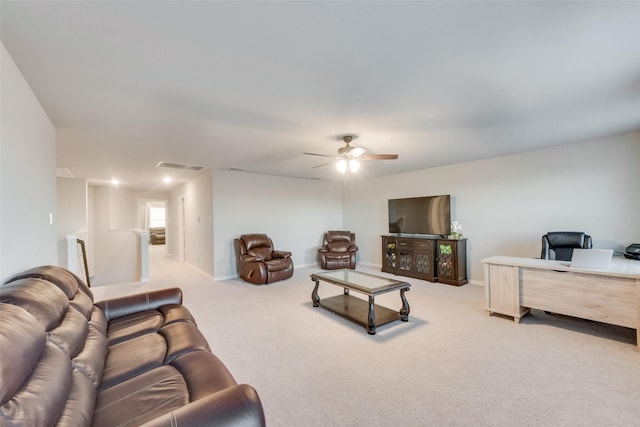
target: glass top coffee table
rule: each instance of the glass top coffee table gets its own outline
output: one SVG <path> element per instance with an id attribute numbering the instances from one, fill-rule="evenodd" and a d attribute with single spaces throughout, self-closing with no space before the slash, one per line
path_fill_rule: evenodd
<path id="1" fill-rule="evenodd" d="M 325 272 L 311 274 L 311 278 L 315 285 L 311 296 L 314 307 L 321 306 L 348 319 L 365 326 L 370 335 L 376 334 L 376 327 L 399 319 L 407 323 L 410 308 L 404 292 L 410 290 L 411 284 L 404 282 L 348 269 L 341 269 Z M 394 291 L 399 291 L 402 303 L 402 307 L 398 312 L 375 304 L 374 300 L 375 296 Z M 318 294 L 320 281 L 343 287 L 343 294 L 321 300 Z M 368 296 L 368 302 L 363 299 L 355 297 L 349 294 L 350 289 Z"/>

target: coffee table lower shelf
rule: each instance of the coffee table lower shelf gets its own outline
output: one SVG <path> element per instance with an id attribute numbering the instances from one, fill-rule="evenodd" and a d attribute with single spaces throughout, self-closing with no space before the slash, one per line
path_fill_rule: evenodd
<path id="1" fill-rule="evenodd" d="M 347 319 L 364 326 L 370 334 L 375 334 L 375 327 L 400 319 L 407 322 L 406 316 L 403 316 L 398 312 L 385 307 L 374 304 L 375 320 L 375 324 L 372 329 L 369 323 L 369 303 L 363 299 L 352 296 L 348 294 L 343 294 L 319 300 L 319 305 L 324 308 Z"/>

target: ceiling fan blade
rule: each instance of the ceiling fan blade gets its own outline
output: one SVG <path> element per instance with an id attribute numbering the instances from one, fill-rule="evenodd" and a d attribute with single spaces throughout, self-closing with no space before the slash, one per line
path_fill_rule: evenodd
<path id="1" fill-rule="evenodd" d="M 322 154 L 314 153 L 303 152 L 303 154 L 308 155 L 324 157 L 334 158 L 337 156 L 333 155 L 326 155 Z"/>
<path id="2" fill-rule="evenodd" d="M 398 154 L 368 154 L 370 155 L 365 155 L 360 157 L 361 160 L 394 160 L 398 158 Z"/>
<path id="3" fill-rule="evenodd" d="M 314 168 L 319 168 L 325 166 L 329 164 L 329 162 L 321 164 L 311 167 Z"/>

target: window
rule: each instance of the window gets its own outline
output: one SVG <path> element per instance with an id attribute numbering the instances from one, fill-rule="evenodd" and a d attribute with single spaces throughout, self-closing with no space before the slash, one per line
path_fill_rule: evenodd
<path id="1" fill-rule="evenodd" d="M 149 212 L 149 227 L 165 227 L 165 207 L 150 207 Z"/>

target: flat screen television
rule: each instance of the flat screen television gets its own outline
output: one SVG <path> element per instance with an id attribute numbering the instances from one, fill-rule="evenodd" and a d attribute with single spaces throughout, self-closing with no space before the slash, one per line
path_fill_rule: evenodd
<path id="1" fill-rule="evenodd" d="M 388 199 L 389 227 L 389 233 L 404 234 L 450 235 L 450 230 L 451 216 L 450 195 L 440 195 L 438 196 L 431 196 L 395 199 Z"/>

